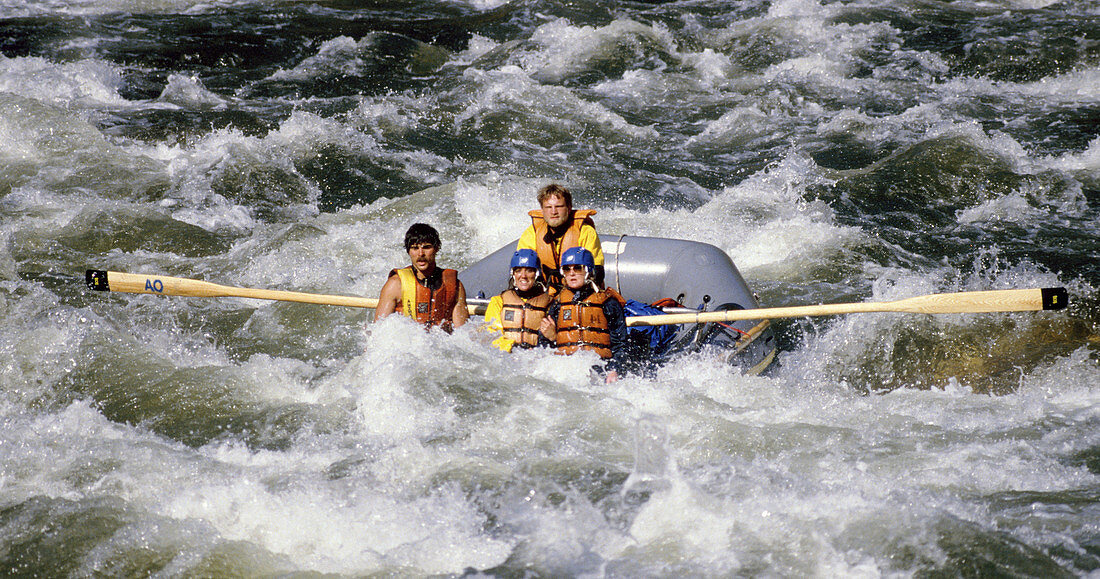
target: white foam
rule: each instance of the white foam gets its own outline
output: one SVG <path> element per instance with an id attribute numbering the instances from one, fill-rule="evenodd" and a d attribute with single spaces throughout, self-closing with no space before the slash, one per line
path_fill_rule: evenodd
<path id="1" fill-rule="evenodd" d="M 699 144 L 704 144 L 708 146 L 731 147 L 750 147 L 757 139 L 769 139 L 773 137 L 775 120 L 755 104 L 743 107 L 735 107 L 724 113 L 717 119 L 708 123 L 703 131 L 698 135 L 690 137 L 685 143 L 686 148 Z"/>
<path id="2" fill-rule="evenodd" d="M 1039 162 L 1047 167 L 1072 174 L 1080 181 L 1089 184 L 1093 187 L 1100 186 L 1100 136 L 1090 141 L 1087 147 L 1078 153 L 1068 153 L 1060 156 L 1043 159 Z"/>
<path id="3" fill-rule="evenodd" d="M 65 376 L 77 368 L 80 362 L 69 354 L 77 349 L 85 336 L 90 321 L 88 317 L 70 308 L 59 307 L 56 296 L 39 286 L 20 282 L 10 282 L 0 292 L 0 312 L 6 314 L 0 325 L 0 384 L 5 400 L 33 405 L 35 400 L 48 400 L 57 395 L 54 391 Z"/>
<path id="4" fill-rule="evenodd" d="M 812 385 L 831 391 L 838 388 L 843 391 L 853 389 L 846 381 L 847 371 L 861 372 L 871 360 L 889 360 L 901 354 L 893 351 L 899 329 L 913 322 L 913 317 L 903 314 L 885 313 L 853 315 L 818 322 L 813 330 L 806 330 L 807 341 L 805 347 L 784 354 L 782 372 L 787 379 Z M 875 276 L 869 301 L 891 301 L 916 296 L 945 292 L 1058 286 L 1057 275 L 1042 271 L 1026 263 L 1007 267 L 996 255 L 980 253 L 974 257 L 974 270 L 966 273 L 962 280 L 946 286 L 959 272 L 950 267 L 920 274 L 896 268 L 867 267 L 867 274 Z M 1003 314 L 959 314 L 918 317 L 927 332 L 943 332 L 947 335 L 973 327 L 977 320 Z M 893 378 L 893 367 L 876 367 L 872 375 L 888 385 Z M 930 386 L 917 383 L 909 385 L 915 387 Z M 875 388 L 877 384 L 865 384 L 864 387 Z"/>
<path id="5" fill-rule="evenodd" d="M 921 573 L 896 555 L 945 566 L 942 523 L 953 522 L 1042 549 L 1087 526 L 1087 515 L 1059 513 L 1056 498 L 1019 524 L 992 502 L 1024 491 L 1077 494 L 1096 487 L 1099 478 L 1076 458 L 1099 446 L 1100 371 L 1090 346 L 1019 372 L 1019 389 L 1006 396 L 975 395 L 957 379 L 929 392 L 910 387 L 863 397 L 845 382 L 846 371 L 870 358 L 910 364 L 893 340 L 912 318 L 876 313 L 795 325 L 798 342 L 769 376 L 747 376 L 705 354 L 678 358 L 649 377 L 630 376 L 610 385 L 589 382 L 595 355 L 557 356 L 548 351 L 497 352 L 472 328 L 430 333 L 399 316 L 362 328 L 370 314 L 248 302 L 247 321 L 220 317 L 241 304 L 230 300 L 194 306 L 155 296 L 83 295 L 19 276 L 41 266 L 70 269 L 80 253 L 36 249 L 72 233 L 65 228 L 85 210 L 160 211 L 210 230 L 240 236 L 227 253 L 211 257 L 113 251 L 101 257 L 122 269 L 192 271 L 216 282 L 375 297 L 389 269 L 407 263 L 400 236 L 412 220 L 437 223 L 444 238 L 443 264 L 459 268 L 514 240 L 528 224 L 536 190 L 552 176 L 580 193 L 594 185 L 573 174 L 491 171 L 414 194 L 325 213 L 316 210 L 319 192 L 300 177 L 300 196 L 276 224 L 255 216 L 249 203 L 224 198 L 219 180 L 262 167 L 295 179 L 297 163 L 329 147 L 381 161 L 429 184 L 451 181 L 462 161 L 426 151 L 393 151 L 389 139 L 441 130 L 474 134 L 500 118 L 529 114 L 533 126 L 648 148 L 670 136 L 628 121 L 624 111 L 726 107 L 689 128 L 688 151 L 755 144 L 789 123 L 817 123 L 817 138 L 848 137 L 873 148 L 936 138 L 962 138 L 1025 177 L 1063 172 L 1084 181 L 1100 172 L 1100 138 L 1080 152 L 1039 159 L 1022 142 L 957 119 L 950 105 L 986 94 L 1070 105 L 1095 101 L 1095 72 L 1081 70 L 1037 83 L 993 83 L 976 79 L 942 84 L 901 115 L 877 116 L 854 105 L 826 119 L 823 107 L 796 98 L 800 86 L 837 95 L 919 91 L 890 83 L 909 70 L 851 80 L 850 56 L 868 43 L 891 41 L 887 27 L 831 24 L 838 7 L 808 0 L 769 3 L 766 15 L 713 36 L 694 38 L 698 52 L 683 52 L 665 29 L 625 20 L 588 28 L 553 19 L 496 71 L 470 67 L 451 94 L 403 93 L 361 98 L 357 108 L 333 118 L 298 110 L 262 138 L 222 129 L 176 144 L 114 143 L 81 118 L 90 107 L 219 107 L 230 102 L 187 74 L 170 77 L 158 103 L 126 103 L 114 67 L 91 59 L 65 65 L 29 58 L 0 60 L 0 81 L 17 93 L 0 96 L 15 114 L 0 118 L 0 171 L 15 184 L 0 200 L 0 421 L 0 486 L 6 506 L 40 498 L 112 502 L 130 519 L 88 553 L 78 574 L 94 575 L 131 553 L 178 553 L 162 575 L 195 575 L 195 566 L 241 546 L 257 553 L 253 574 L 460 574 L 509 562 L 537 574 L 569 576 L 702 575 L 873 576 Z M 716 243 L 758 279 L 799 281 L 814 267 L 860 257 L 869 237 L 844 225 L 812 192 L 837 178 L 804 155 L 792 153 L 734 185 L 691 194 L 707 198 L 697 209 L 599 207 L 600 232 L 676 237 Z M 230 424 L 241 417 L 308 422 L 265 449 L 265 432 L 238 432 L 196 449 L 157 433 L 159 415 L 142 424 L 109 421 L 93 399 L 67 402 L 105 385 L 66 380 L 87 363 L 145 364 L 194 379 L 196 406 L 219 400 Z M 896 299 L 940 291 L 1061 285 L 1058 275 L 993 254 L 976 255 L 972 272 L 951 265 L 917 272 L 857 263 L 873 282 L 871 300 Z M 1089 214 L 1081 188 L 1054 191 L 1028 179 L 1019 189 L 958 212 L 961 224 L 1031 223 Z M 800 55 L 748 76 L 720 48 L 729 35 L 765 31 Z M 621 48 L 677 70 L 627 70 L 586 93 L 541 82 L 583 73 Z M 338 37 L 282 78 L 297 80 L 361 70 L 365 44 Z M 216 4 L 138 1 L 65 3 L 58 12 L 207 10 Z M 922 328 L 951 337 L 982 321 L 972 315 L 938 317 Z M 642 418 L 663 427 L 646 464 L 633 439 Z M 513 48 L 476 36 L 458 65 Z M 156 181 L 168 195 L 150 205 L 128 185 L 136 175 Z M 65 180 L 89 166 L 119 177 L 105 188 Z M 991 314 L 1025 328 L 1062 318 L 1041 314 Z M 944 63 L 910 54 L 917 76 Z M 654 484 L 622 487 L 623 477 L 641 473 Z M 893 370 L 884 366 L 869 373 L 887 381 Z M 470 0 L 472 6 L 500 6 L 495 0 Z"/>
<path id="6" fill-rule="evenodd" d="M 173 362 L 178 367 L 201 362 L 230 368 L 250 387 L 244 399 L 327 406 L 345 427 L 301 435 L 290 448 L 262 451 L 223 441 L 194 451 L 129 426 L 112 424 L 87 403 L 26 423 L 28 416 L 5 414 L 4 462 L 25 467 L 5 470 L 5 496 L 112 497 L 181 525 L 205 528 L 207 540 L 184 539 L 187 553 L 176 563 L 185 573 L 189 560 L 220 541 L 242 541 L 302 570 L 347 574 L 383 572 L 460 573 L 468 567 L 488 569 L 516 555 L 543 571 L 574 575 L 633 565 L 650 570 L 698 564 L 701 572 L 735 573 L 762 565 L 800 575 L 873 573 L 902 540 L 923 555 L 935 550 L 936 533 L 924 532 L 945 514 L 981 524 L 992 516 L 958 495 L 1029 490 L 1052 492 L 1095 484 L 1095 475 L 1056 458 L 1098 442 L 1078 431 L 1096 419 L 1098 375 L 1086 348 L 1026 375 L 1020 393 L 1003 397 L 976 396 L 963 389 L 903 391 L 863 397 L 833 382 L 819 364 L 804 370 L 798 353 L 787 354 L 778 376 L 748 377 L 703 356 L 680 359 L 661 369 L 655 379 L 628 378 L 612 385 L 591 385 L 586 376 L 595 356 L 558 357 L 548 352 L 499 353 L 464 328 L 449 337 L 396 317 L 371 327 L 362 351 L 337 372 L 325 373 L 305 362 L 258 355 L 237 364 L 209 350 L 179 347 L 168 332 L 149 341 L 194 357 Z M 617 522 L 582 492 L 558 489 L 552 481 L 590 465 L 628 473 L 634 464 L 633 433 L 639 415 L 650 415 L 668 426 L 666 486 L 657 485 L 635 514 Z M 872 347 L 874 318 L 843 324 L 805 347 L 808 354 L 829 343 L 837 348 Z M 899 282 L 876 286 L 876 300 L 929 290 L 930 279 L 897 273 Z M 123 549 L 133 541 L 172 542 L 173 533 L 122 533 L 100 550 Z M 1051 415 L 1070 425 L 1038 438 L 1010 435 L 1033 430 Z M 469 416 L 457 415 L 462 395 L 484 395 L 486 407 Z M 507 532 L 486 533 L 486 503 L 494 516 Z M 94 484 L 75 484 L 95 468 L 104 469 Z M 565 506 L 548 503 L 549 492 L 565 496 Z M 97 467 L 84 467 L 91 455 Z"/>
<path id="7" fill-rule="evenodd" d="M 10 241 L 12 233 L 12 228 L 9 226 L 0 228 L 0 281 L 6 282 L 15 280 L 18 276 L 16 262 L 10 250 Z M 6 318 L 11 316 L 7 309 L 8 302 L 6 297 L 0 303 L 0 311 Z"/>
<path id="8" fill-rule="evenodd" d="M 466 49 L 454 55 L 454 64 L 470 64 L 499 46 L 501 45 L 493 40 L 476 33 L 473 33 L 468 41 Z"/>
<path id="9" fill-rule="evenodd" d="M 1024 194 L 1015 193 L 984 202 L 976 206 L 956 212 L 960 223 L 968 224 L 1001 221 L 1010 221 L 1016 223 L 1022 223 L 1043 215 L 1044 213 L 1030 204 Z"/>
<path id="10" fill-rule="evenodd" d="M 466 4 L 480 10 L 491 10 L 508 4 L 509 0 L 453 0 L 457 3 Z"/>
<path id="11" fill-rule="evenodd" d="M 177 74 L 173 74 L 168 77 L 168 82 L 158 100 L 191 108 L 204 109 L 224 109 L 227 105 L 227 101 L 204 87 L 200 79 L 196 75 L 188 76 Z"/>
<path id="12" fill-rule="evenodd" d="M 769 276 L 783 277 L 807 271 L 807 264 L 819 263 L 823 257 L 864 242 L 864 237 L 857 228 L 837 225 L 832 211 L 825 203 L 807 198 L 807 189 L 830 181 L 808 157 L 792 155 L 782 161 L 717 194 L 708 202 L 694 211 L 654 209 L 643 213 L 616 208 L 600 221 L 601 231 L 610 232 L 621 230 L 632 234 L 689 239 L 714 244 L 727 252 L 742 271 L 769 267 Z"/>
<path id="13" fill-rule="evenodd" d="M 377 47 L 379 43 L 398 35 L 384 32 L 370 32 L 358 40 L 345 36 L 338 36 L 322 43 L 316 55 L 308 57 L 289 70 L 279 70 L 269 76 L 267 80 L 301 82 L 325 79 L 361 76 L 369 72 L 372 62 L 379 58 Z M 407 66 L 415 72 L 422 72 L 433 69 L 445 63 L 453 56 L 441 47 L 420 42 L 407 37 L 401 37 L 401 42 L 410 46 Z"/>
<path id="14" fill-rule="evenodd" d="M 738 520 L 731 515 L 730 505 L 724 504 L 705 494 L 695 491 L 682 480 L 676 480 L 668 491 L 653 496 L 642 508 L 632 522 L 628 532 L 643 548 L 654 549 L 661 543 L 671 543 L 683 552 L 679 555 L 690 559 L 702 556 L 710 560 L 713 566 L 709 570 L 724 574 L 738 571 L 741 565 L 734 547 L 732 535 Z"/>
<path id="15" fill-rule="evenodd" d="M 691 560 L 704 560 L 728 573 L 754 564 L 759 553 L 768 553 L 768 566 L 805 574 L 872 571 L 894 551 L 901 537 L 923 553 L 935 550 L 935 532 L 919 538 L 912 530 L 926 528 L 943 514 L 977 522 L 991 517 L 978 504 L 956 498 L 959 493 L 993 494 L 1023 490 L 1056 492 L 1095 485 L 1097 476 L 1056 458 L 1074 450 L 1054 447 L 1073 440 L 1074 435 L 1052 437 L 1050 441 L 1010 433 L 1031 432 L 1051 415 L 1064 416 L 1076 432 L 1095 417 L 1096 376 L 1077 367 L 1085 351 L 1081 350 L 1070 360 L 1036 371 L 1026 379 L 1034 385 L 1007 397 L 979 396 L 963 388 L 926 391 L 903 389 L 879 396 L 861 397 L 848 390 L 824 390 L 825 382 L 810 376 L 723 383 L 725 405 L 704 407 L 686 394 L 675 416 L 670 449 L 681 466 L 667 490 L 655 492 L 631 523 L 630 533 L 647 553 L 666 552 Z M 678 421 L 695 410 L 710 417 L 686 431 Z M 709 471 L 709 448 L 722 448 L 723 458 Z M 1096 444 L 1095 435 L 1072 442 L 1072 448 L 1087 449 Z M 1056 375 L 1071 368 L 1072 382 L 1062 385 Z M 837 334 L 824 337 L 831 342 L 845 341 Z M 859 547 L 848 553 L 845 544 Z M 790 358 L 784 358 L 785 376 Z"/>
<path id="16" fill-rule="evenodd" d="M 563 19 L 556 19 L 539 27 L 531 36 L 531 41 L 539 45 L 541 50 L 520 55 L 519 64 L 529 74 L 540 81 L 557 84 L 570 76 L 591 68 L 593 64 L 612 57 L 618 51 L 629 50 L 637 54 L 653 51 L 666 51 L 674 44 L 669 32 L 659 25 L 652 26 L 625 19 L 618 19 L 603 27 L 575 26 Z"/>
<path id="17" fill-rule="evenodd" d="M 1046 77 L 1038 81 L 1014 85 L 1010 83 L 997 83 L 995 89 L 999 92 L 1017 90 L 1024 95 L 1041 98 L 1045 102 L 1054 104 L 1095 103 L 1100 99 L 1100 68 L 1085 68 L 1050 77 Z"/>
<path id="18" fill-rule="evenodd" d="M 85 60 L 63 63 L 56 63 L 40 57 L 24 57 L 8 58 L 0 55 L 0 92 L 8 92 L 58 106 L 95 107 L 124 105 L 129 103 L 118 94 L 124 83 L 122 76 L 113 64 L 98 60 Z"/>
<path id="19" fill-rule="evenodd" d="M 16 172 L 30 172 L 45 154 L 35 139 L 27 138 L 26 126 L 15 113 L 3 115 L 0 119 L 0 140 L 3 144 L 0 148 L 6 167 L 2 175 L 9 179 L 15 177 Z M 19 105 L 0 95 L 0 101 L 6 105 L 11 104 L 15 108 Z"/>
<path id="20" fill-rule="evenodd" d="M 1026 181 L 1018 189 L 1003 196 L 985 201 L 975 206 L 957 211 L 958 222 L 966 224 L 1008 222 L 1026 226 L 1038 225 L 1051 219 L 1065 220 L 1067 218 L 1085 216 L 1088 211 L 1088 202 L 1079 184 L 1075 184 L 1065 191 L 1050 187 L 1048 183 L 1036 181 Z"/>
<path id="21" fill-rule="evenodd" d="M 985 0 L 974 4 L 977 9 L 994 10 L 1008 9 L 1011 10 L 1035 10 L 1042 9 L 1057 4 L 1060 0 Z"/>
<path id="22" fill-rule="evenodd" d="M 706 85 L 711 85 L 727 79 L 734 68 L 734 64 L 729 56 L 715 51 L 707 47 L 701 53 L 687 54 L 682 56 L 684 63 L 692 67 Z"/>
<path id="23" fill-rule="evenodd" d="M 143 152 L 167 162 L 168 175 L 175 185 L 168 196 L 161 200 L 161 205 L 172 208 L 173 218 L 214 231 L 222 230 L 242 232 L 250 230 L 256 225 L 249 208 L 232 202 L 214 190 L 219 179 L 239 179 L 240 173 L 265 167 L 279 172 L 289 179 L 282 187 L 305 190 L 305 197 L 297 209 L 308 214 L 317 212 L 313 204 L 319 195 L 317 188 L 299 175 L 292 163 L 295 159 L 312 154 L 319 143 L 334 136 L 342 142 L 344 129 L 333 121 L 327 121 L 308 113 L 294 113 L 275 131 L 262 138 L 246 136 L 235 130 L 219 130 L 206 135 L 189 147 L 161 145 Z M 293 212 L 295 206 L 287 204 L 282 209 Z"/>
<path id="24" fill-rule="evenodd" d="M 538 83 L 516 66 L 506 66 L 496 70 L 487 71 L 471 68 L 464 73 L 464 79 L 478 87 L 473 98 L 454 119 L 455 129 L 462 130 L 467 126 L 473 129 L 479 128 L 484 116 L 498 114 L 502 110 L 516 109 L 524 112 L 529 117 L 524 123 L 530 124 L 540 121 L 560 131 L 565 130 L 581 134 L 587 131 L 619 138 L 649 140 L 658 137 L 655 128 L 634 126 L 602 104 L 582 99 L 572 91 L 563 87 Z"/>
<path id="25" fill-rule="evenodd" d="M 705 81 L 686 74 L 679 74 L 667 71 L 654 71 L 641 69 L 625 71 L 620 78 L 606 80 L 593 86 L 591 90 L 596 93 L 613 99 L 618 109 L 629 111 L 658 111 L 679 108 L 694 108 L 723 102 L 723 95 Z"/>
<path id="26" fill-rule="evenodd" d="M 818 125 L 816 132 L 819 136 L 828 137 L 832 136 L 849 138 L 871 145 L 882 143 L 897 137 L 901 122 L 891 122 L 878 118 L 874 118 L 860 111 L 850 110 L 843 110 L 833 114 L 830 119 Z"/>
<path id="27" fill-rule="evenodd" d="M 196 486 L 166 505 L 166 513 L 174 517 L 195 518 L 209 522 L 227 539 L 248 541 L 295 561 L 304 568 L 331 573 L 367 573 L 396 568 L 415 569 L 422 573 L 459 573 L 467 567 L 487 568 L 502 563 L 510 550 L 510 544 L 479 535 L 481 518 L 458 492 L 445 490 L 409 500 L 378 490 L 327 484 L 309 477 L 294 481 L 286 488 L 272 488 L 255 477 L 264 475 L 262 469 L 254 474 L 244 470 L 237 479 L 226 478 L 208 485 Z"/>
<path id="28" fill-rule="evenodd" d="M 796 57 L 771 66 L 763 74 L 763 80 L 767 82 L 792 83 L 800 83 L 805 82 L 815 86 L 838 86 L 854 88 L 856 84 L 849 79 L 849 68 L 847 64 L 833 60 L 824 55 L 814 55 Z"/>
<path id="29" fill-rule="evenodd" d="M 360 56 L 360 51 L 370 42 L 366 36 L 361 42 L 346 36 L 340 36 L 322 43 L 317 55 L 307 58 L 290 71 L 281 70 L 271 75 L 270 80 L 277 80 L 304 81 L 313 79 L 342 75 L 355 75 L 364 67 L 364 63 Z"/>
<path id="30" fill-rule="evenodd" d="M 486 255 L 509 243 L 515 242 L 531 222 L 528 211 L 537 207 L 536 193 L 541 187 L 547 184 L 547 180 L 516 177 L 493 173 L 478 179 L 460 178 L 455 187 L 455 203 L 464 220 L 474 232 L 474 238 L 467 240 L 467 251 L 471 256 Z"/>
<path id="31" fill-rule="evenodd" d="M 186 13 L 201 13 L 219 10 L 229 7 L 250 4 L 249 0 L 51 0 L 28 2 L 24 0 L 7 0 L 0 5 L 0 12 L 11 17 L 38 17 L 55 15 L 86 16 L 120 13 L 175 14 Z"/>
<path id="32" fill-rule="evenodd" d="M 391 95 L 386 98 L 363 98 L 355 110 L 349 114 L 349 119 L 352 123 L 365 125 L 378 134 L 393 134 L 399 136 L 406 134 L 410 130 L 420 127 L 423 112 L 430 109 L 433 104 L 425 98 L 418 98 L 405 95 Z"/>
<path id="33" fill-rule="evenodd" d="M 457 487 L 443 487 L 416 498 L 404 497 L 405 485 L 390 486 L 406 476 L 431 477 L 439 457 L 418 445 L 416 435 L 395 437 L 394 455 L 376 463 L 379 475 L 399 477 L 381 484 L 358 480 L 334 481 L 320 474 L 329 465 L 344 458 L 342 437 L 335 437 L 331 448 L 324 437 L 309 438 L 303 451 L 251 451 L 240 445 L 219 443 L 197 453 L 185 451 L 134 428 L 111 423 L 89 404 L 77 403 L 58 413 L 39 416 L 4 414 L 8 444 L 0 444 L 6 464 L 19 464 L 26 468 L 6 469 L 2 483 L 6 499 L 18 502 L 33 496 L 79 499 L 106 495 L 166 517 L 205 525 L 210 541 L 245 541 L 305 568 L 337 573 L 369 572 L 394 568 L 417 569 L 424 573 L 458 573 L 467 567 L 488 568 L 504 562 L 512 543 L 483 535 L 484 517 Z M 287 382 L 287 374 L 314 372 L 301 363 L 258 356 L 239 367 L 245 382 L 253 381 L 267 400 L 316 401 L 318 392 Z M 384 417 L 371 412 L 370 401 L 394 395 L 368 389 L 360 377 L 352 391 L 363 393 L 364 423 L 376 423 Z M 429 399 L 417 404 L 426 416 L 445 416 L 450 413 Z M 411 323 L 389 325 L 409 332 L 403 341 L 428 335 Z M 104 556 L 129 544 L 124 534 L 115 536 L 119 544 L 99 544 Z M 407 420 L 408 405 L 395 408 L 394 427 Z M 424 436 L 438 432 L 441 424 L 426 418 Z M 73 483 L 97 472 L 100 478 L 93 486 Z M 187 550 L 209 548 L 210 544 L 187 540 Z M 155 538 L 145 534 L 139 539 L 172 541 L 172 534 Z M 411 386 L 396 375 L 403 389 Z M 405 393 L 401 401 L 417 400 Z"/>
<path id="34" fill-rule="evenodd" d="M 768 9 L 767 18 L 772 19 L 786 19 L 790 18 L 809 19 L 819 21 L 829 14 L 828 9 L 818 1 L 814 0 L 781 0 L 771 3 Z"/>

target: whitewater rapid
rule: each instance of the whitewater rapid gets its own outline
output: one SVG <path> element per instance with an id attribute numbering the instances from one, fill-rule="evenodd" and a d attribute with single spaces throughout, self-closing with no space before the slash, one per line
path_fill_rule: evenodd
<path id="1" fill-rule="evenodd" d="M 501 1 L 342 3 L 6 0 L 0 11 L 0 576 L 267 576 L 300 574 L 434 576 L 1087 576 L 1100 570 L 1100 340 L 1098 336 L 1100 8 L 1096 2 L 819 2 L 812 0 L 639 3 Z M 953 291 L 1066 286 L 1071 306 L 1062 311 L 931 316 L 881 313 L 775 321 L 780 353 L 769 373 L 751 377 L 704 353 L 676 358 L 652 374 L 603 385 L 588 380 L 593 356 L 498 352 L 474 323 L 451 334 L 427 332 L 396 316 L 374 324 L 369 310 L 237 299 L 174 298 L 88 291 L 85 269 L 168 275 L 246 287 L 376 297 L 389 269 L 406 264 L 401 235 L 412 222 L 430 222 L 442 233 L 441 265 L 461 270 L 516 239 L 527 225 L 537 189 L 551 180 L 568 185 L 604 234 L 680 238 L 714 244 L 729 255 L 765 306 L 890 300 Z"/>

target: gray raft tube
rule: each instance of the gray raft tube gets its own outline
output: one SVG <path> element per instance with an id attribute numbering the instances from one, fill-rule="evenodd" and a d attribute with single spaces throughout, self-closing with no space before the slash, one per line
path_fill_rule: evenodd
<path id="1" fill-rule="evenodd" d="M 615 289 L 626 298 L 649 304 L 669 297 L 681 306 L 662 309 L 668 313 L 758 308 L 757 300 L 728 255 L 716 246 L 700 242 L 666 238 L 600 235 L 601 245 L 605 260 L 605 284 Z M 776 354 L 775 336 L 767 321 L 743 320 L 720 324 L 678 324 L 673 346 L 667 355 L 700 350 L 709 346 L 722 351 L 728 362 L 751 374 L 758 374 L 770 365 Z M 517 244 L 511 242 L 458 274 L 467 291 L 468 302 L 472 305 L 484 307 L 489 299 L 506 289 L 509 278 L 509 264 Z"/>
<path id="2" fill-rule="evenodd" d="M 664 298 L 671 298 L 690 310 L 749 309 L 758 307 L 757 301 L 728 255 L 716 246 L 694 241 L 665 238 L 601 235 L 600 240 L 605 259 L 605 283 L 627 298 L 646 303 L 652 303 Z M 465 287 L 471 303 L 476 304 L 498 294 L 507 287 L 510 261 L 517 245 L 513 243 L 501 248 L 461 272 L 459 276 Z"/>

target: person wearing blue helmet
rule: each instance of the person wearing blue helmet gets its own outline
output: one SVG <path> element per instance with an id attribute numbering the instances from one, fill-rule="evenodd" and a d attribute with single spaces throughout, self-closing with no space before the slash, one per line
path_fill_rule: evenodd
<path id="1" fill-rule="evenodd" d="M 530 249 L 520 249 L 515 252 L 510 262 L 510 278 L 509 287 L 499 295 L 492 297 L 485 312 L 485 326 L 488 331 L 500 335 L 492 342 L 495 347 L 510 353 L 516 345 L 521 348 L 532 348 L 538 345 L 540 325 L 552 299 L 541 277 L 541 268 L 537 253 Z"/>
<path id="2" fill-rule="evenodd" d="M 605 365 L 598 368 L 609 383 L 618 379 L 618 369 L 623 362 L 629 345 L 623 305 L 626 301 L 612 288 L 600 289 L 594 281 L 595 265 L 592 253 L 583 247 L 573 247 L 562 253 L 560 270 L 564 285 L 548 308 L 540 327 L 540 344 L 554 347 L 564 354 L 570 354 L 582 350 L 592 350 L 605 360 Z"/>

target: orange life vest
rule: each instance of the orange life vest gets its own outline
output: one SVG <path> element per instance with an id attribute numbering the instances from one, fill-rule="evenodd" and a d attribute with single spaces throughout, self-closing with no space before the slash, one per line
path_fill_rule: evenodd
<path id="1" fill-rule="evenodd" d="M 524 301 L 513 288 L 502 292 L 502 305 L 500 322 L 503 329 L 503 335 L 512 340 L 519 346 L 523 348 L 532 348 L 538 345 L 539 326 L 551 301 L 551 296 L 546 292 Z"/>
<path id="2" fill-rule="evenodd" d="M 458 290 L 457 270 L 445 269 L 440 270 L 441 283 L 437 289 L 431 289 L 418 279 L 412 266 L 390 271 L 390 276 L 398 275 L 402 285 L 402 305 L 400 313 L 430 327 L 436 324 L 449 333 L 452 329 L 453 311 L 457 302 Z"/>
<path id="3" fill-rule="evenodd" d="M 588 209 L 584 210 L 573 210 L 568 227 L 560 237 L 554 236 L 545 220 L 541 209 L 529 211 L 534 229 L 536 242 L 536 249 L 542 268 L 543 276 L 551 286 L 560 286 L 562 282 L 559 266 L 561 253 L 570 248 L 578 246 L 581 228 L 586 224 L 594 227 L 594 223 L 591 217 L 597 211 Z"/>
<path id="4" fill-rule="evenodd" d="M 602 306 L 612 295 L 605 291 L 595 292 L 585 298 L 573 303 L 574 293 L 570 288 L 563 288 L 557 299 L 561 302 L 557 318 L 556 344 L 559 351 L 565 354 L 571 354 L 582 349 L 593 350 L 602 358 L 607 359 L 612 357 L 609 323 Z"/>

